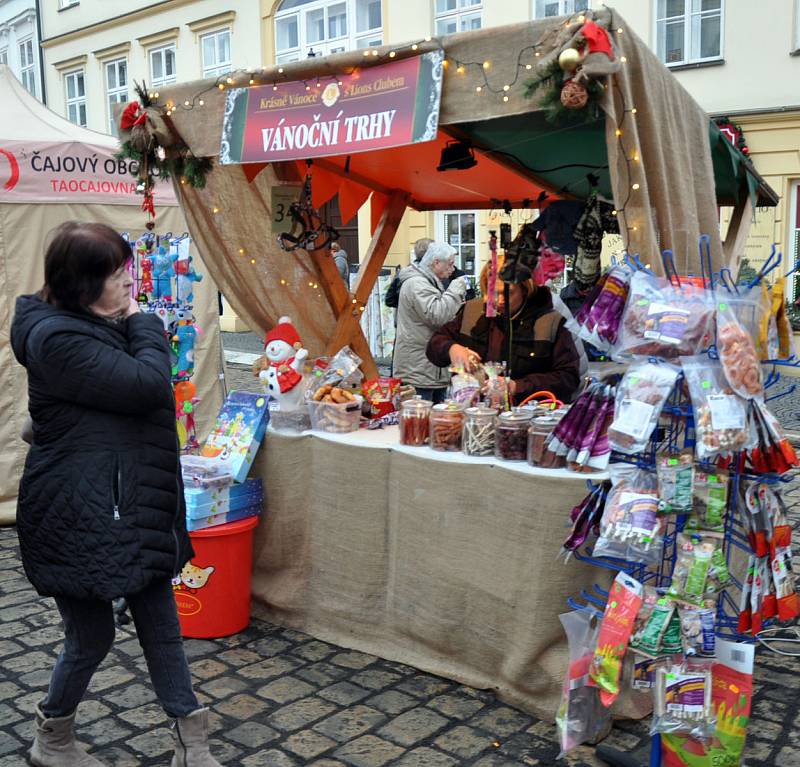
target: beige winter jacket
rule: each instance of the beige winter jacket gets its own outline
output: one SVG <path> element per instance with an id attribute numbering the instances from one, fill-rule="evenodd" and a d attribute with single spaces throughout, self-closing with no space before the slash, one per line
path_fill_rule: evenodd
<path id="1" fill-rule="evenodd" d="M 417 264 L 413 264 L 401 271 L 399 276 L 402 282 L 397 313 L 397 324 L 393 371 L 395 376 L 412 385 L 422 388 L 443 388 L 449 384 L 450 375 L 447 369 L 434 366 L 426 357 L 426 346 L 433 332 L 454 318 L 464 303 L 466 285 L 464 279 L 455 279 L 445 291 L 440 281 L 431 271 Z"/>

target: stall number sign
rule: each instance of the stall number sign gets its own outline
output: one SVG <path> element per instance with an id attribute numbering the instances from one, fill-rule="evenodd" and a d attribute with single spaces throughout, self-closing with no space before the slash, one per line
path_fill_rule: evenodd
<path id="1" fill-rule="evenodd" d="M 290 233 L 292 228 L 292 220 L 289 214 L 289 207 L 298 201 L 300 197 L 302 188 L 300 185 L 284 186 L 276 186 L 271 188 L 272 231 L 275 234 L 286 233 Z"/>
<path id="2" fill-rule="evenodd" d="M 220 152 L 220 164 L 288 161 L 369 151 L 434 140 L 437 134 L 443 67 L 443 50 L 428 53 L 373 67 L 358 68 L 355 72 L 335 78 L 323 76 L 319 80 L 280 82 L 276 91 L 272 85 L 228 89 Z"/>

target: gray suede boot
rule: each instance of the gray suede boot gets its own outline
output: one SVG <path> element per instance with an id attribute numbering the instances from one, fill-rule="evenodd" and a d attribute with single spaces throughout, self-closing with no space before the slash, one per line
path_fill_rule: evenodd
<path id="1" fill-rule="evenodd" d="M 104 767 L 103 763 L 87 753 L 84 749 L 75 739 L 73 729 L 75 714 L 64 717 L 46 717 L 37 704 L 35 713 L 36 717 L 36 733 L 34 741 L 29 753 L 31 762 L 35 767 Z"/>
<path id="2" fill-rule="evenodd" d="M 208 719 L 209 709 L 201 708 L 184 717 L 174 720 L 171 730 L 172 736 L 175 743 L 175 752 L 170 767 L 223 767 L 220 763 L 211 756 L 208 745 Z"/>

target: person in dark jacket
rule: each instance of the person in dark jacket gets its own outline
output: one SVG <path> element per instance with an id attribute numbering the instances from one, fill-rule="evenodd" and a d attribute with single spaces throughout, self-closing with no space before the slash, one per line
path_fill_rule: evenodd
<path id="1" fill-rule="evenodd" d="M 17 525 L 24 571 L 40 595 L 53 597 L 63 619 L 65 639 L 46 697 L 36 708 L 36 733 L 30 761 L 39 767 L 91 767 L 103 764 L 77 744 L 73 730 L 76 709 L 94 672 L 112 645 L 115 633 L 112 599 L 126 597 L 158 699 L 173 721 L 174 767 L 219 767 L 207 745 L 208 710 L 198 704 L 183 648 L 171 581 L 192 556 L 185 520 L 169 348 L 160 319 L 141 312 L 131 296 L 128 244 L 112 229 L 100 224 L 67 222 L 56 229 L 45 255 L 45 284 L 39 294 L 18 297 L 10 338 L 16 358 L 27 370 L 33 436 L 19 488 Z"/>
<path id="2" fill-rule="evenodd" d="M 496 286 L 498 316 L 490 319 L 485 316 L 485 299 L 475 299 L 467 303 L 454 320 L 433 333 L 426 350 L 428 358 L 434 365 L 442 367 L 453 365 L 473 370 L 483 361 L 506 362 L 509 391 L 517 405 L 536 391 L 547 390 L 564 402 L 571 402 L 580 385 L 579 358 L 572 337 L 564 325 L 564 319 L 553 307 L 550 291 L 547 287 L 537 287 L 533 281 L 510 286 L 510 306 L 505 306 L 503 283 L 498 278 Z M 488 295 L 488 264 L 482 271 L 480 281 L 483 297 Z M 507 310 L 511 314 L 512 338 L 507 335 Z"/>

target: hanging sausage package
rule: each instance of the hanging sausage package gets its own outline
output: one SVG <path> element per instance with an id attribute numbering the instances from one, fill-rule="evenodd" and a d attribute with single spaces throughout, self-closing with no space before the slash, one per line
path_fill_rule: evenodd
<path id="1" fill-rule="evenodd" d="M 617 388 L 614 419 L 608 431 L 609 441 L 612 449 L 627 454 L 638 454 L 644 451 L 657 424 L 663 408 L 674 386 L 680 371 L 676 366 L 664 363 L 652 362 L 637 362 L 629 367 Z"/>

